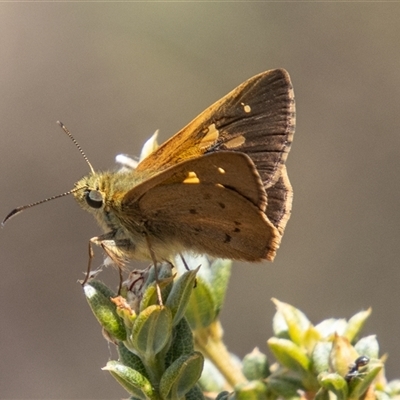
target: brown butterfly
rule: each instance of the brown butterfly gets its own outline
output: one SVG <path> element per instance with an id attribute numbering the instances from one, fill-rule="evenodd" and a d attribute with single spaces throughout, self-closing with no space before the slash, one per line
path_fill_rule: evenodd
<path id="1" fill-rule="evenodd" d="M 291 210 L 292 189 L 286 173 L 285 162 L 291 145 L 295 124 L 295 106 L 292 86 L 288 73 L 280 68 L 264 72 L 249 79 L 203 112 L 185 127 L 139 163 L 136 169 L 122 172 L 95 172 L 82 151 L 77 145 L 91 169 L 91 173 L 76 183 L 73 190 L 40 202 L 17 208 L 6 217 L 3 223 L 24 209 L 51 199 L 72 193 L 82 207 L 93 214 L 106 233 L 91 239 L 91 243 L 101 245 L 109 257 L 120 266 L 130 259 L 143 259 L 158 262 L 171 259 L 185 250 L 217 257 L 248 261 L 273 260 L 280 243 Z"/>

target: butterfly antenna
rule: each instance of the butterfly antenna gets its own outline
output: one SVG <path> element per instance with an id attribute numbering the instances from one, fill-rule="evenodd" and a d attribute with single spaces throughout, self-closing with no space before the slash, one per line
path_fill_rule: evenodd
<path id="1" fill-rule="evenodd" d="M 89 166 L 90 169 L 92 173 L 96 173 L 95 172 L 93 168 L 86 155 L 76 140 L 72 135 L 70 132 L 62 122 L 58 121 L 57 122 L 58 124 L 72 141 L 75 145 Z"/>
<path id="2" fill-rule="evenodd" d="M 71 190 L 67 192 L 47 198 L 43 200 L 39 201 L 26 205 L 18 207 L 11 211 L 4 219 L 1 223 L 1 227 L 4 227 L 5 223 L 10 219 L 25 210 L 32 207 L 49 201 L 69 195 L 79 190 L 85 189 L 83 187 L 79 187 Z"/>

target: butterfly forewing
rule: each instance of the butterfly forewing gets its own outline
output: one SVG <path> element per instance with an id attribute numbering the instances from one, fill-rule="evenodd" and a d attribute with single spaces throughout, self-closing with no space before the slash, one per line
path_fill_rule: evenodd
<path id="1" fill-rule="evenodd" d="M 251 159 L 244 154 L 231 152 L 225 152 L 221 153 L 214 153 L 185 161 L 160 172 L 133 188 L 124 197 L 123 204 L 124 208 L 137 201 L 154 187 L 161 185 L 167 186 L 172 184 L 185 185 L 196 184 L 200 183 L 204 184 L 221 185 L 229 188 L 248 200 L 260 210 L 264 211 L 266 207 L 266 194 L 262 183 Z"/>
<path id="2" fill-rule="evenodd" d="M 284 166 L 292 141 L 295 125 L 295 107 L 293 90 L 289 75 L 285 70 L 277 69 L 264 72 L 249 79 L 207 109 L 138 165 L 138 170 L 149 171 L 156 165 L 159 171 L 189 158 L 198 157 L 204 154 L 226 151 L 233 151 L 247 154 L 252 159 L 264 185 L 269 199 L 266 214 L 282 235 L 290 215 L 292 203 L 292 188 Z"/>
<path id="3" fill-rule="evenodd" d="M 295 119 L 294 97 L 290 78 L 286 71 L 279 69 L 262 73 L 251 78 L 243 83 L 203 112 L 179 132 L 167 141 L 138 165 L 138 170 L 147 170 L 152 168 L 161 169 L 199 155 L 222 150 L 246 153 L 253 161 L 265 185 L 270 186 L 279 179 L 279 173 L 281 166 L 285 161 L 293 138 Z"/>

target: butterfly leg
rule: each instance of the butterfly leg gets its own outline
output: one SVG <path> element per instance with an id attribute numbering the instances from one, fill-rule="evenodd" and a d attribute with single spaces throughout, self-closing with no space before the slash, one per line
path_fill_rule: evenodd
<path id="1" fill-rule="evenodd" d="M 187 264 L 185 259 L 181 253 L 179 254 L 183 264 L 184 264 L 185 269 L 188 271 L 190 271 L 191 270 Z M 194 283 L 193 288 L 196 288 L 197 286 L 197 278 L 196 276 Z"/>
<path id="2" fill-rule="evenodd" d="M 122 270 L 125 264 L 125 259 L 123 255 L 123 249 L 128 249 L 131 245 L 131 241 L 122 239 L 120 240 L 114 240 L 115 232 L 111 231 L 103 235 L 97 236 L 90 239 L 89 244 L 89 257 L 87 270 L 85 280 L 80 284 L 85 285 L 92 275 L 91 269 L 91 265 L 94 255 L 93 248 L 93 244 L 101 246 L 107 255 L 111 260 L 118 268 L 119 272 L 119 286 L 118 293 L 120 293 L 123 281 Z"/>
<path id="3" fill-rule="evenodd" d="M 179 254 L 181 259 L 184 266 L 187 271 L 190 271 L 190 269 L 186 262 L 186 261 L 181 253 Z"/>
<path id="4" fill-rule="evenodd" d="M 80 282 L 83 287 L 87 283 L 91 276 L 91 263 L 94 256 L 93 247 L 92 249 L 92 244 L 91 239 L 88 243 L 88 251 L 89 255 L 88 260 L 88 264 L 85 278 L 82 282 L 81 280 Z"/>

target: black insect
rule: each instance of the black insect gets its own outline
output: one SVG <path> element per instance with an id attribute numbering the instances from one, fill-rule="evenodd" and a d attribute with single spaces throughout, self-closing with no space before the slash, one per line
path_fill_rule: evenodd
<path id="1" fill-rule="evenodd" d="M 350 365 L 348 373 L 346 374 L 344 378 L 348 383 L 352 381 L 355 378 L 359 377 L 363 374 L 358 370 L 368 364 L 370 360 L 367 356 L 360 356 Z"/>

